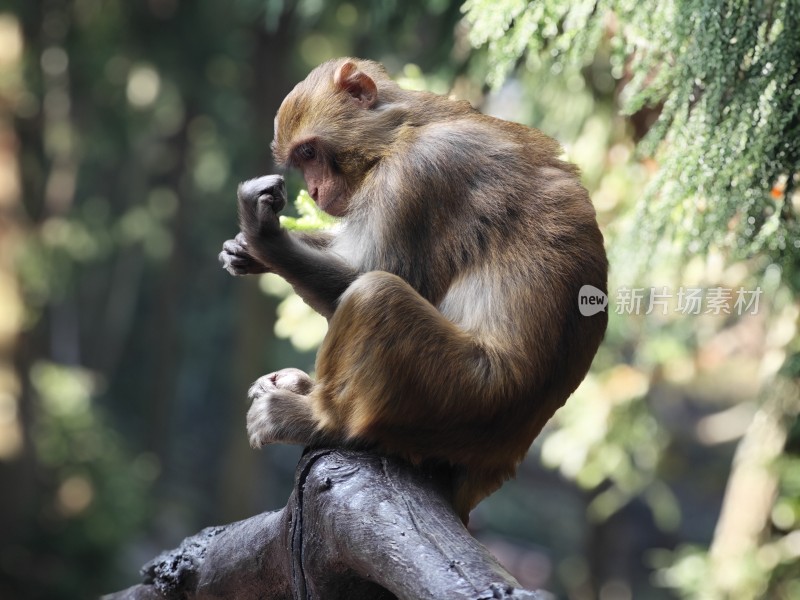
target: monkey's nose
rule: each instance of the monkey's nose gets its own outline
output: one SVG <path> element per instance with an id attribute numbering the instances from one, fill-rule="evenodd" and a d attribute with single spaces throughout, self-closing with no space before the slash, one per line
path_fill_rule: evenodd
<path id="1" fill-rule="evenodd" d="M 284 178 L 280 175 L 268 175 L 246 181 L 240 184 L 238 188 L 238 195 L 241 200 L 247 202 L 256 202 L 262 196 L 267 195 L 273 198 L 273 206 L 276 211 L 281 210 L 285 204 L 286 195 Z"/>

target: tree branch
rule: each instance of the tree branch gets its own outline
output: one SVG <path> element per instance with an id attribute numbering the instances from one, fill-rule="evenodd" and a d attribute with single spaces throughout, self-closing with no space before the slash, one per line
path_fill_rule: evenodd
<path id="1" fill-rule="evenodd" d="M 208 528 L 182 542 L 179 548 L 164 553 L 143 567 L 144 584 L 104 597 L 108 600 L 197 599 L 223 598 L 281 600 L 311 599 L 386 600 L 394 598 L 421 600 L 483 600 L 498 599 L 545 600 L 545 594 L 522 590 L 512 576 L 469 534 L 449 503 L 452 473 L 446 469 L 418 469 L 400 461 L 355 451 L 323 449 L 308 451 L 297 466 L 294 489 L 285 508 L 225 526 Z"/>

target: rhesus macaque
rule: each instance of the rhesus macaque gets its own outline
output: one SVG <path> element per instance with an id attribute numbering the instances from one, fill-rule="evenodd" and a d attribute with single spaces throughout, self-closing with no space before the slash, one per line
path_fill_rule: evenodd
<path id="1" fill-rule="evenodd" d="M 246 422 L 253 447 L 275 442 L 369 447 L 413 461 L 441 460 L 458 467 L 454 504 L 465 521 L 470 510 L 511 476 L 541 428 L 584 378 L 608 324 L 606 312 L 582 317 L 578 304 L 578 291 L 585 283 L 606 291 L 607 261 L 593 206 L 578 177 L 577 168 L 561 160 L 558 143 L 537 130 L 480 114 L 468 104 L 429 93 L 401 89 L 376 62 L 345 58 L 321 64 L 284 99 L 275 120 L 274 156 L 279 163 L 302 170 L 309 193 L 323 210 L 343 219 L 332 232 L 296 234 L 280 227 L 277 214 L 285 204 L 284 180 L 275 174 L 243 183 L 238 190 L 240 235 L 224 244 L 220 259 L 232 275 L 271 271 L 285 278 L 308 304 L 329 319 L 329 330 L 317 356 L 317 381 L 292 368 L 261 377 L 250 390 L 252 405 Z"/>

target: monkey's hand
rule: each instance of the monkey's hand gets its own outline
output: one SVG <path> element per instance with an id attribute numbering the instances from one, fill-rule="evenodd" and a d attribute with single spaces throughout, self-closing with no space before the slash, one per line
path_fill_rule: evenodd
<path id="1" fill-rule="evenodd" d="M 286 196 L 284 180 L 281 175 L 269 175 L 243 182 L 237 190 L 240 227 L 246 239 L 250 240 L 273 237 L 281 231 L 278 214 L 286 206 Z"/>
<path id="2" fill-rule="evenodd" d="M 308 394 L 313 386 L 313 382 L 307 374 L 297 369 L 287 368 L 260 378 L 251 386 L 248 395 L 252 403 L 247 415 L 247 429 L 251 446 L 257 448 L 266 444 L 278 442 L 308 445 L 314 442 L 317 436 L 319 423 L 312 411 Z"/>
<path id="3" fill-rule="evenodd" d="M 288 231 L 280 226 L 278 213 L 286 204 L 284 180 L 280 175 L 269 175 L 242 183 L 238 188 L 239 219 L 245 251 L 267 269 L 285 279 L 303 299 L 309 305 L 327 318 L 333 314 L 339 297 L 359 275 L 358 271 L 335 253 L 325 251 L 332 236 L 311 236 Z"/>
<path id="4" fill-rule="evenodd" d="M 223 244 L 223 249 L 218 258 L 224 269 L 234 276 L 265 273 L 270 271 L 270 269 L 251 255 L 248 251 L 248 245 L 244 235 L 240 231 L 234 239 L 227 240 Z"/>

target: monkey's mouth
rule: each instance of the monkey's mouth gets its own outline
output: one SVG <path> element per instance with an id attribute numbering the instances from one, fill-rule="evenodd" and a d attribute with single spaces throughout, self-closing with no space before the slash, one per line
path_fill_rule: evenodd
<path id="1" fill-rule="evenodd" d="M 328 214 L 338 217 L 342 216 L 344 212 L 344 196 L 346 195 L 340 192 L 339 193 L 329 194 L 319 194 L 314 199 L 318 207 Z"/>

